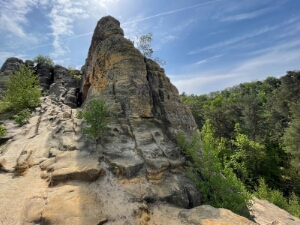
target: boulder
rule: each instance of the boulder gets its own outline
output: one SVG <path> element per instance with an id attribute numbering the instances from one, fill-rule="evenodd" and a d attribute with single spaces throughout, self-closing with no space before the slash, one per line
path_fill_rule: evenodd
<path id="1" fill-rule="evenodd" d="M 96 193 L 89 189 L 88 185 L 81 184 L 77 186 L 67 185 L 60 187 L 56 187 L 49 190 L 46 197 L 32 197 L 27 200 L 24 206 L 23 213 L 23 224 L 56 224 L 67 225 L 72 224 L 76 225 L 93 224 L 104 224 L 107 220 L 105 213 L 105 207 Z"/>
<path id="2" fill-rule="evenodd" d="M 66 95 L 67 91 L 67 89 L 60 83 L 52 83 L 50 86 L 49 90 L 49 94 L 53 96 L 58 100 L 59 100 Z"/>
<path id="3" fill-rule="evenodd" d="M 190 209 L 182 210 L 179 214 L 179 218 L 185 221 L 189 224 L 202 225 L 242 225 L 240 224 L 247 225 L 252 225 L 257 224 L 252 221 L 251 221 L 244 217 L 238 215 L 234 213 L 229 210 L 221 208 L 215 208 L 211 206 L 207 205 L 203 205 Z"/>
<path id="4" fill-rule="evenodd" d="M 55 156 L 55 161 L 51 158 L 45 161 L 41 165 L 41 169 L 47 170 L 49 179 L 50 185 L 55 185 L 61 182 L 65 182 L 69 180 L 93 181 L 103 175 L 104 175 L 104 170 L 99 164 L 97 155 L 91 155 L 86 152 L 74 151 L 67 151 L 65 152 L 61 152 Z"/>
<path id="5" fill-rule="evenodd" d="M 300 220 L 297 218 L 293 216 L 286 211 L 269 202 L 266 200 L 261 200 L 255 197 L 253 199 L 253 204 L 251 212 L 254 217 L 254 220 L 261 225 L 277 224 L 280 225 L 295 225 L 300 224 Z"/>

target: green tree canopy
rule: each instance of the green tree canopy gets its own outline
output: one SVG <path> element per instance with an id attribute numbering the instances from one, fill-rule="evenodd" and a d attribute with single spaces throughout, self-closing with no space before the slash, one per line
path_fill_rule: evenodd
<path id="1" fill-rule="evenodd" d="M 36 63 L 46 63 L 52 66 L 54 66 L 54 62 L 53 61 L 48 55 L 44 56 L 40 54 L 34 58 L 33 61 Z"/>

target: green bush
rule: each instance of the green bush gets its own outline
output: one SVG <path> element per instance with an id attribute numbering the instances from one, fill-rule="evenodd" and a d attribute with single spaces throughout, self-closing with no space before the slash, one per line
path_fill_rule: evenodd
<path id="1" fill-rule="evenodd" d="M 68 70 L 70 71 L 70 76 L 72 76 L 76 81 L 80 81 L 82 78 L 82 76 L 81 75 L 76 73 L 76 67 L 74 66 L 68 66 Z"/>
<path id="2" fill-rule="evenodd" d="M 14 122 L 18 124 L 20 126 L 22 126 L 29 122 L 29 118 L 31 117 L 31 114 L 29 109 L 25 109 L 21 111 L 16 115 L 14 117 Z"/>
<path id="3" fill-rule="evenodd" d="M 0 125 L 0 138 L 5 136 L 6 134 L 6 128 L 2 125 Z"/>
<path id="4" fill-rule="evenodd" d="M 82 111 L 77 109 L 76 112 L 76 118 L 78 119 L 82 119 L 83 118 L 82 113 Z"/>
<path id="5" fill-rule="evenodd" d="M 86 120 L 87 126 L 83 126 L 83 132 L 89 136 L 87 137 L 94 139 L 99 140 L 100 138 L 101 133 L 106 129 L 111 120 L 111 116 L 110 118 L 108 112 L 108 107 L 105 103 L 105 101 L 106 100 L 93 98 L 87 102 L 83 111 L 82 112 L 82 117 Z"/>
<path id="6" fill-rule="evenodd" d="M 180 133 L 178 137 L 178 144 L 184 151 L 188 159 L 187 164 L 187 174 L 199 189 L 205 204 L 209 204 L 215 207 L 222 208 L 226 208 L 238 214 L 249 217 L 250 215 L 247 207 L 251 207 L 251 195 L 246 190 L 242 182 L 238 180 L 236 176 L 229 167 L 223 167 L 219 159 L 219 153 L 224 148 L 224 144 L 222 140 L 220 141 L 215 138 L 213 133 L 212 126 L 207 120 L 200 133 L 194 133 L 191 141 L 186 141 L 185 137 Z"/>
<path id="7" fill-rule="evenodd" d="M 46 63 L 52 66 L 54 66 L 54 62 L 53 61 L 48 55 L 44 56 L 40 54 L 34 58 L 33 61 L 36 63 Z"/>
<path id="8" fill-rule="evenodd" d="M 33 71 L 23 65 L 19 67 L 19 70 L 16 70 L 5 82 L 6 91 L 5 92 L 3 101 L 13 110 L 17 112 L 27 108 L 33 108 L 37 106 L 41 103 L 40 96 L 41 98 L 41 92 L 40 87 L 39 80 L 38 76 L 34 75 Z"/>

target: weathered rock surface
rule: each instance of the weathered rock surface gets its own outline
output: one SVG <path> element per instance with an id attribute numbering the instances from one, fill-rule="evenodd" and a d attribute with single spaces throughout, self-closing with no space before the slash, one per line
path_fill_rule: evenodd
<path id="1" fill-rule="evenodd" d="M 169 202 L 185 208 L 196 206 L 201 203 L 200 195 L 191 182 L 183 176 L 185 159 L 176 144 L 177 132 L 182 131 L 189 135 L 195 130 L 196 126 L 194 119 L 189 109 L 181 102 L 177 89 L 171 83 L 157 63 L 144 57 L 133 45 L 130 41 L 126 39 L 118 21 L 112 17 L 108 16 L 102 18 L 95 29 L 85 66 L 83 68 L 83 94 L 87 101 L 92 94 L 104 98 L 110 107 L 110 111 L 117 118 L 103 135 L 100 142 L 100 148 L 104 156 L 104 161 L 108 163 L 111 170 L 117 177 L 127 179 L 138 178 L 136 183 L 129 185 L 128 190 L 137 200 L 152 202 L 161 200 Z M 144 186 L 140 191 L 138 186 Z"/>
<path id="2" fill-rule="evenodd" d="M 180 218 L 186 221 L 190 224 L 201 225 L 242 225 L 240 224 L 247 225 L 252 225 L 257 224 L 243 217 L 239 216 L 235 214 L 229 210 L 220 208 L 215 208 L 211 206 L 207 205 L 203 205 L 192 209 L 186 210 L 182 210 L 179 214 L 179 218 Z"/>
<path id="3" fill-rule="evenodd" d="M 97 94 L 104 98 L 111 107 L 111 112 L 119 117 L 130 118 L 154 118 L 162 120 L 167 131 L 174 136 L 174 129 L 180 129 L 186 132 L 191 132 L 196 128 L 196 124 L 190 111 L 180 100 L 178 91 L 166 76 L 163 69 L 159 67 L 157 63 L 150 59 L 146 59 L 133 45 L 133 43 L 126 39 L 120 25 L 119 21 L 112 17 L 108 16 L 102 18 L 98 23 L 95 29 L 85 66 L 83 67 L 84 71 L 84 79 L 83 90 L 84 98 L 92 93 Z"/>
<path id="4" fill-rule="evenodd" d="M 289 214 L 289 213 L 273 204 L 270 203 L 266 200 L 261 200 L 254 197 L 252 209 L 252 213 L 255 218 L 254 219 L 256 222 L 262 225 L 296 225 L 300 224 L 300 220 L 297 218 Z"/>
<path id="5" fill-rule="evenodd" d="M 14 57 L 10 57 L 12 58 L 9 58 L 5 61 L 0 70 L 0 98 L 1 98 L 3 94 L 2 93 L 5 89 L 4 81 L 21 65 L 24 64 L 23 60 Z"/>
<path id="6" fill-rule="evenodd" d="M 45 91 L 49 90 L 49 88 L 53 81 L 53 66 L 49 65 L 51 64 L 43 63 L 38 63 L 36 67 L 36 74 L 38 74 L 40 78 L 40 84 L 42 87 L 44 92 Z"/>
<path id="7" fill-rule="evenodd" d="M 50 158 L 41 163 L 40 166 L 42 170 L 46 170 L 48 172 L 47 176 L 49 179 L 50 185 L 55 185 L 60 182 L 64 182 L 68 180 L 94 181 L 102 175 L 104 175 L 104 169 L 99 165 L 98 158 L 97 154 L 91 155 L 87 152 L 81 152 L 76 150 L 72 151 L 59 152 L 54 158 Z"/>
<path id="8" fill-rule="evenodd" d="M 64 67 L 59 65 L 55 65 L 53 71 L 53 82 L 50 87 L 49 94 L 54 96 L 58 101 L 61 101 L 72 108 L 77 108 L 76 89 L 80 87 L 79 86 L 81 81 L 80 80 L 76 80 L 74 76 L 71 75 L 71 71 L 68 69 Z M 76 70 L 72 70 L 74 74 L 75 75 L 79 77 L 81 76 L 80 71 Z"/>

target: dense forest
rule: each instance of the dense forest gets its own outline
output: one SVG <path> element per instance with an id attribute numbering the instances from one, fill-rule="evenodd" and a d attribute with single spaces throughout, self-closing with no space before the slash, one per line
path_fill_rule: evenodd
<path id="1" fill-rule="evenodd" d="M 224 148 L 218 152 L 218 157 L 223 167 L 230 167 L 249 192 L 255 192 L 262 180 L 271 189 L 280 192 L 288 200 L 296 196 L 300 197 L 300 81 L 300 71 L 288 71 L 286 75 L 280 78 L 269 77 L 263 81 L 255 81 L 248 83 L 244 83 L 224 90 L 203 95 L 191 95 L 181 94 L 181 99 L 191 110 L 200 131 L 208 121 L 211 125 L 214 132 L 214 137 L 220 142 L 224 143 Z"/>

